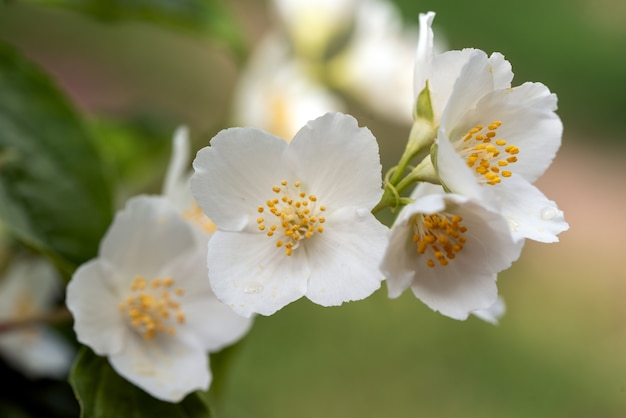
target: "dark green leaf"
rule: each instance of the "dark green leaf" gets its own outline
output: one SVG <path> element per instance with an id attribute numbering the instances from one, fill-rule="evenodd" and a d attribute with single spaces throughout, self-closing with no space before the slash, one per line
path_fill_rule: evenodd
<path id="1" fill-rule="evenodd" d="M 70 375 L 70 382 L 81 405 L 83 418 L 106 418 L 111 417 L 144 418 L 162 417 L 175 418 L 209 418 L 213 416 L 205 398 L 201 397 L 199 393 L 192 393 L 179 403 L 175 404 L 157 400 L 121 377 L 112 369 L 107 360 L 96 355 L 85 346 L 80 351 Z"/>
<path id="2" fill-rule="evenodd" d="M 8 47 L 0 43 L 0 156 L 0 218 L 9 230 L 28 245 L 49 256 L 68 273 L 77 265 L 95 256 L 99 242 L 112 218 L 112 200 L 110 187 L 103 173 L 102 163 L 91 138 L 73 109 L 45 74 Z"/>

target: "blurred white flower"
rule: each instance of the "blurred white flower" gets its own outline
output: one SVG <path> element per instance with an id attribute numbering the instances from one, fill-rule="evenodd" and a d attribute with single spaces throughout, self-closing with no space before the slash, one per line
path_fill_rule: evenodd
<path id="1" fill-rule="evenodd" d="M 211 142 L 211 146 L 200 150 L 194 163 L 195 174 L 192 178 L 192 191 L 200 206 L 219 228 L 209 243 L 208 263 L 212 287 L 219 299 L 230 306 L 239 314 L 248 316 L 254 313 L 269 315 L 303 296 L 320 305 L 328 306 L 365 298 L 380 287 L 382 277 L 377 268 L 386 244 L 386 229 L 370 212 L 382 196 L 381 169 L 376 140 L 368 129 L 359 127 L 354 117 L 337 113 L 330 113 L 308 123 L 296 135 L 290 143 L 260 130 L 249 128 L 233 128 L 221 131 Z"/>
<path id="2" fill-rule="evenodd" d="M 337 57 L 331 61 L 331 77 L 334 83 L 368 107 L 391 120 L 409 123 L 412 119 L 412 110 L 414 103 L 412 88 L 415 57 L 415 50 L 417 43 L 417 30 L 412 27 L 405 27 L 398 9 L 391 2 L 384 0 L 364 0 L 355 4 L 353 29 L 349 43 Z"/>
<path id="3" fill-rule="evenodd" d="M 417 187 L 412 196 L 416 200 L 403 208 L 392 228 L 389 243 L 381 268 L 386 277 L 389 296 L 394 298 L 410 287 L 414 294 L 430 308 L 454 319 L 465 320 L 470 313 L 491 307 L 497 300 L 496 274 L 507 268 L 519 257 L 524 242 L 514 242 L 503 217 L 464 196 L 444 192 L 441 187 L 424 183 Z"/>
<path id="4" fill-rule="evenodd" d="M 271 33 L 257 46 L 239 78 L 234 98 L 233 118 L 236 125 L 252 127 L 265 130 L 286 140 L 290 140 L 305 123 L 330 111 L 343 111 L 344 105 L 340 98 L 315 81 L 303 63 L 290 56 L 289 46 L 286 39 L 280 37 L 278 33 Z"/>
<path id="5" fill-rule="evenodd" d="M 138 196 L 129 200 L 125 209 L 119 212 L 101 242 L 98 257 L 80 266 L 67 287 L 67 305 L 74 317 L 74 329 L 80 342 L 92 348 L 98 355 L 107 356 L 111 365 L 120 375 L 158 399 L 178 403 L 186 394 L 198 389 L 207 389 L 211 380 L 207 352 L 217 351 L 241 338 L 248 330 L 250 321 L 235 314 L 215 298 L 207 279 L 206 254 L 202 245 L 198 245 L 191 228 L 180 216 L 179 212 L 163 197 Z"/>
<path id="6" fill-rule="evenodd" d="M 18 258 L 12 260 L 7 269 L 0 279 L 0 322 L 9 322 L 39 318 L 44 319 L 51 314 L 61 290 L 60 280 L 53 266 L 42 258 Z M 47 326 L 35 323 L 30 323 L 0 332 L 0 354 L 13 366 L 31 378 L 47 377 L 62 378 L 67 375 L 76 351 L 69 343 Z"/>
<path id="7" fill-rule="evenodd" d="M 354 19 L 355 10 L 360 0 L 274 0 L 273 4 L 280 22 L 291 39 L 297 54 L 309 59 L 320 60 L 325 55 L 330 45 L 334 43 L 336 39 L 345 37 L 350 30 Z"/>

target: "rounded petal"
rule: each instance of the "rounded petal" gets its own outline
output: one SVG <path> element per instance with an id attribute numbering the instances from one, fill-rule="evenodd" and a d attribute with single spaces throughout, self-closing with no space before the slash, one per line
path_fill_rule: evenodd
<path id="1" fill-rule="evenodd" d="M 403 208 L 395 222 L 389 234 L 389 242 L 382 261 L 380 269 L 385 276 L 389 298 L 394 298 L 399 297 L 411 284 L 415 276 L 414 259 L 415 246 L 411 240 L 412 231 L 409 227 L 410 218 L 413 214 L 409 206 Z"/>
<path id="2" fill-rule="evenodd" d="M 112 224 L 102 240 L 100 248 L 100 258 L 114 267 L 115 274 L 109 280 L 119 280 L 125 284 L 135 276 L 140 275 L 153 278 L 158 276 L 162 268 L 168 261 L 188 251 L 194 242 L 194 237 L 189 227 L 170 203 L 164 197 L 150 196 L 138 196 L 129 200 L 124 210 L 118 212 Z"/>
<path id="3" fill-rule="evenodd" d="M 184 290 L 184 294 L 179 297 L 181 308 L 185 315 L 185 324 L 177 329 L 184 333 L 187 333 L 201 341 L 203 348 L 211 352 L 216 351 L 239 340 L 249 329 L 252 323 L 251 318 L 245 318 L 235 313 L 227 306 L 219 301 L 211 289 L 206 262 L 206 251 L 190 253 L 190 256 L 180 259 L 172 265 L 170 276 L 176 280 L 176 285 Z"/>
<path id="4" fill-rule="evenodd" d="M 291 166 L 294 173 L 294 179 L 302 181 L 304 190 L 317 196 L 320 203 L 327 206 L 329 213 L 338 208 L 349 206 L 372 208 L 377 204 L 382 194 L 381 168 L 378 145 L 375 138 L 367 128 L 360 128 L 352 116 L 339 113 L 328 113 L 311 121 L 297 133 L 284 156 Z"/>
<path id="5" fill-rule="evenodd" d="M 564 219 L 563 212 L 559 210 L 555 202 L 551 201 L 537 188 L 520 177 L 514 175 L 506 180 L 506 187 L 499 188 L 499 195 L 502 215 L 507 219 L 514 239 L 519 240 L 525 238 L 548 243 L 558 241 L 558 234 L 569 229 L 569 225 Z"/>
<path id="6" fill-rule="evenodd" d="M 67 287 L 66 305 L 73 315 L 74 321 L 74 328 L 78 341 L 90 347 L 99 355 L 108 355 L 118 353 L 123 349 L 126 338 L 131 332 L 118 308 L 123 296 L 118 290 L 115 283 L 111 279 L 113 273 L 112 269 L 99 260 L 95 259 L 84 264 L 77 269 Z"/>
<path id="7" fill-rule="evenodd" d="M 306 297 L 315 303 L 325 306 L 336 306 L 348 301 L 364 299 L 380 287 L 383 276 L 378 267 L 387 243 L 387 228 L 378 221 L 367 209 L 357 208 L 344 208 L 328 217 L 323 233 L 304 243 L 311 270 Z"/>
<path id="8" fill-rule="evenodd" d="M 489 62 L 491 66 L 491 70 L 493 77 L 493 83 L 494 89 L 503 89 L 511 87 L 511 83 L 514 76 L 511 65 L 504 57 L 501 53 L 493 52 L 489 58 Z"/>
<path id="9" fill-rule="evenodd" d="M 473 108 L 482 97 L 494 89 L 494 81 L 492 71 L 492 66 L 486 54 L 480 50 L 470 50 L 469 55 L 458 76 L 455 81 L 446 106 L 441 117 L 441 127 L 447 134 L 448 139 L 457 134 L 452 132 L 461 118 L 468 110 Z"/>
<path id="10" fill-rule="evenodd" d="M 231 128 L 219 132 L 211 141 L 211 146 L 203 148 L 198 152 L 193 164 L 195 172 L 191 179 L 192 192 L 199 206 L 220 229 L 238 231 L 244 229 L 249 223 L 250 219 L 256 219 L 258 206 L 263 204 L 273 196 L 271 188 L 284 179 L 285 170 L 282 155 L 288 144 L 283 140 L 261 130 L 250 128 Z"/>
<path id="11" fill-rule="evenodd" d="M 152 340 L 147 341 L 137 334 L 132 334 L 124 351 L 109 356 L 110 363 L 116 372 L 157 399 L 170 402 L 179 402 L 188 394 L 196 390 L 207 390 L 211 380 L 211 375 L 208 363 L 208 357 L 203 349 L 192 342 L 182 340 L 179 336 L 161 335 Z"/>
<path id="12" fill-rule="evenodd" d="M 270 315 L 301 297 L 305 294 L 310 273 L 305 252 L 299 248 L 294 251 L 292 256 L 287 256 L 283 248 L 277 248 L 274 240 L 261 233 L 242 233 L 217 231 L 209 241 L 208 260 L 209 279 L 216 297 L 240 315 L 248 317 L 255 313 Z"/>

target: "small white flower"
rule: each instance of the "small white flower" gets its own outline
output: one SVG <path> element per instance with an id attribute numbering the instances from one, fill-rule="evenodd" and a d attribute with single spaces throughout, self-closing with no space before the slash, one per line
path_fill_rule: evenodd
<path id="1" fill-rule="evenodd" d="M 218 298 L 242 315 L 248 316 L 255 312 L 269 315 L 304 295 L 317 304 L 328 306 L 365 298 L 379 288 L 382 277 L 377 268 L 386 244 L 386 229 L 370 212 L 382 196 L 381 169 L 376 140 L 366 128 L 359 128 L 355 119 L 348 115 L 329 113 L 309 123 L 299 131 L 290 143 L 260 130 L 249 128 L 233 128 L 222 131 L 211 140 L 211 146 L 200 150 L 194 163 L 195 174 L 192 178 L 192 191 L 200 206 L 218 227 L 209 244 L 208 263 L 212 287 Z"/>
<path id="2" fill-rule="evenodd" d="M 431 25 L 434 13 L 420 15 L 421 24 L 415 75 L 415 95 L 419 94 L 427 85 L 431 96 L 434 124 L 438 126 L 436 166 L 442 183 L 450 191 L 468 196 L 499 211 L 507 218 L 514 238 L 518 240 L 526 238 L 544 242 L 558 241 L 557 234 L 568 229 L 561 210 L 532 184 L 548 168 L 561 144 L 562 123 L 556 112 L 557 97 L 541 83 L 527 83 L 511 88 L 512 73 L 510 65 L 501 54 L 495 53 L 488 57 L 483 51 L 472 49 L 434 54 Z"/>
<path id="3" fill-rule="evenodd" d="M 341 100 L 320 84 L 316 83 L 303 64 L 292 58 L 289 43 L 276 33 L 270 33 L 259 44 L 240 76 L 235 93 L 233 115 L 235 122 L 240 125 L 262 129 L 289 141 L 304 123 L 329 111 L 341 111 L 345 107 Z"/>
<path id="4" fill-rule="evenodd" d="M 490 308 L 497 300 L 496 274 L 509 266 L 519 257 L 524 241 L 517 243 L 513 241 L 504 218 L 464 196 L 446 193 L 439 187 L 424 183 L 417 187 L 412 196 L 416 200 L 401 211 L 391 230 L 389 245 L 381 266 L 382 271 L 386 275 L 389 297 L 397 297 L 410 286 L 416 297 L 432 309 L 452 318 L 463 320 L 474 311 Z"/>
<path id="5" fill-rule="evenodd" d="M 15 258 L 0 279 L 0 322 L 26 320 L 37 317 L 44 317 L 50 314 L 56 299 L 60 294 L 60 281 L 53 266 L 43 259 L 30 259 Z M 67 374 L 73 360 L 75 352 L 68 342 L 45 325 L 31 324 L 0 332 L 0 354 L 12 365 L 31 378 L 44 377 L 62 378 Z"/>
<path id="6" fill-rule="evenodd" d="M 163 197 L 138 196 L 130 200 L 125 209 L 118 213 L 101 243 L 98 257 L 78 267 L 67 289 L 67 305 L 74 317 L 74 327 L 79 341 L 93 349 L 97 354 L 108 357 L 110 364 L 118 373 L 156 398 L 177 403 L 191 391 L 208 388 L 211 378 L 206 351 L 216 351 L 240 339 L 249 328 L 250 321 L 235 315 L 215 298 L 206 277 L 205 253 L 197 243 L 189 225 L 181 219 L 179 212 Z"/>

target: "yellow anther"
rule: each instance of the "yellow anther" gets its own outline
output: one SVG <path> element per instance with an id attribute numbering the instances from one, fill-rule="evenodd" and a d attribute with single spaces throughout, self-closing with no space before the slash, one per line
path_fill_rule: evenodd
<path id="1" fill-rule="evenodd" d="M 258 219 L 257 217 L 257 223 L 259 224 L 264 222 L 264 218 L 263 217 L 259 217 Z"/>
<path id="2" fill-rule="evenodd" d="M 288 184 L 286 180 L 282 180 L 281 183 L 282 186 L 287 186 L 287 184 Z"/>
<path id="3" fill-rule="evenodd" d="M 264 211 L 264 207 L 263 206 L 259 206 L 257 209 L 258 212 L 261 213 Z"/>
<path id="4" fill-rule="evenodd" d="M 281 191 L 280 187 L 276 186 L 275 185 L 272 189 L 275 193 L 279 193 Z"/>
<path id="5" fill-rule="evenodd" d="M 294 186 L 297 188 L 301 186 L 301 182 L 299 181 L 298 181 L 294 183 Z"/>
<path id="6" fill-rule="evenodd" d="M 510 177 L 512 174 L 512 172 L 510 171 L 503 170 L 505 171 L 502 171 L 501 175 L 504 177 Z"/>

